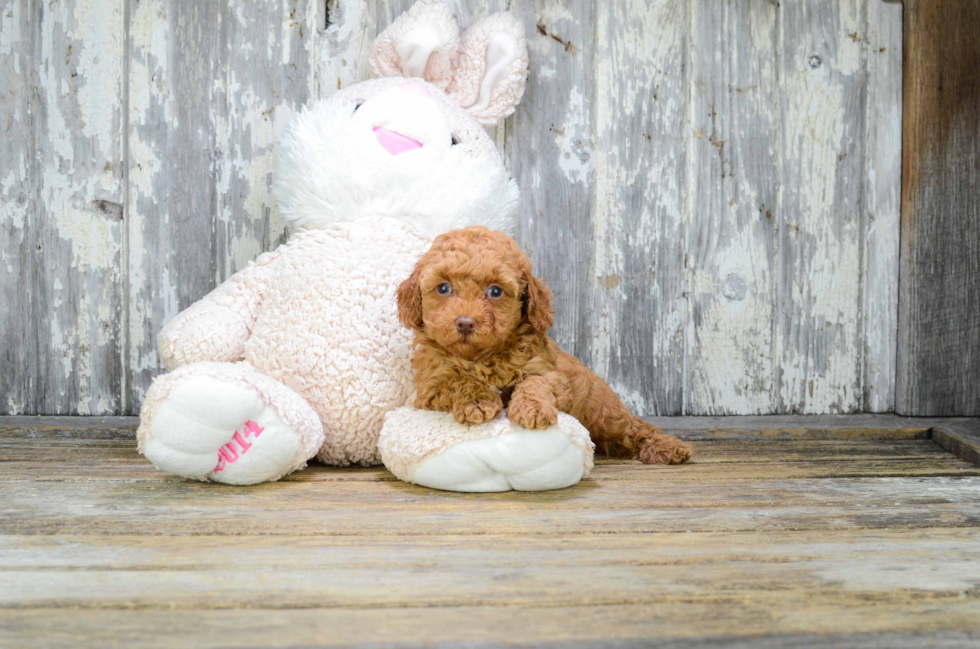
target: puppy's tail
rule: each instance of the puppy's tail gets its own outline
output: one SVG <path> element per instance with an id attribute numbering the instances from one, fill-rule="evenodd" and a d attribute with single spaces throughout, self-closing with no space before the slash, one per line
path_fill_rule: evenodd
<path id="1" fill-rule="evenodd" d="M 590 432 L 592 439 L 600 450 L 608 456 L 638 459 L 647 464 L 678 464 L 689 460 L 693 453 L 691 446 L 675 437 L 665 434 L 658 428 L 633 415 L 608 385 L 578 360 L 563 352 L 559 352 L 559 368 L 567 375 L 573 394 L 573 414 Z"/>

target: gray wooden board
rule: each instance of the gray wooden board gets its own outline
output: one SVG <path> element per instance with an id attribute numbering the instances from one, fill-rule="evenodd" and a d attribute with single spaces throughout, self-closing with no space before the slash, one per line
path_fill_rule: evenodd
<path id="1" fill-rule="evenodd" d="M 980 627 L 980 604 L 974 567 L 980 557 L 980 469 L 947 454 L 927 439 L 803 441 L 764 444 L 722 440 L 696 442 L 696 462 L 676 467 L 652 467 L 620 460 L 600 462 L 588 479 L 570 489 L 536 493 L 454 494 L 401 483 L 381 469 L 315 467 L 277 483 L 244 488 L 202 483 L 160 474 L 139 458 L 130 440 L 94 439 L 79 429 L 77 438 L 0 438 L 2 509 L 0 513 L 0 646 L 169 646 L 444 645 L 615 646 L 640 643 L 673 646 L 969 646 Z M 830 420 L 906 420 L 890 417 L 800 418 L 813 425 Z"/>
<path id="2" fill-rule="evenodd" d="M 980 465 L 980 423 L 974 419 L 968 420 L 954 420 L 938 424 L 932 429 L 931 438 L 938 444 L 958 457 L 976 464 Z"/>
<path id="3" fill-rule="evenodd" d="M 525 25 L 531 70 L 522 101 L 508 130 L 507 149 L 513 174 L 522 192 L 517 239 L 531 257 L 537 275 L 545 278 L 554 294 L 557 313 L 552 335 L 563 349 L 591 363 L 595 330 L 592 314 L 593 272 L 595 261 L 592 203 L 595 145 L 593 127 L 595 40 L 593 12 L 597 4 L 586 0 L 547 0 L 537 3 L 526 1 L 515 3 L 514 9 Z"/>
<path id="4" fill-rule="evenodd" d="M 598 370 L 636 411 L 644 416 L 885 411 L 894 408 L 898 280 L 897 198 L 900 106 L 901 5 L 825 0 L 803 3 L 725 1 L 714 8 L 673 0 L 645 3 L 541 0 L 457 0 L 450 2 L 463 26 L 498 9 L 514 10 L 527 30 L 532 68 L 524 101 L 494 133 L 523 192 L 518 238 L 556 294 L 555 340 Z M 269 193 L 272 146 L 296 106 L 366 77 L 371 40 L 412 0 L 185 3 L 169 0 L 40 3 L 7 1 L 1 23 L 6 104 L 0 257 L 4 266 L 0 413 L 135 414 L 159 366 L 155 337 L 164 323 L 259 253 L 283 241 L 283 228 Z M 932 324 L 908 330 L 925 341 Z M 956 326 L 973 332 L 970 318 Z"/>
<path id="5" fill-rule="evenodd" d="M 34 294 L 32 280 L 38 243 L 33 215 L 36 209 L 36 168 L 34 151 L 32 89 L 36 84 L 35 32 L 32 28 L 34 4 L 15 0 L 7 0 L 0 8 L 0 90 L 0 112 L 3 129 L 0 141 L 0 269 L 3 279 L 0 283 L 0 412 L 7 415 L 23 412 L 37 412 L 38 364 L 31 362 L 36 357 L 37 331 L 34 325 Z"/>
<path id="6" fill-rule="evenodd" d="M 314 85 L 313 44 L 317 31 L 315 3 L 311 0 L 282 3 L 242 0 L 219 3 L 187 3 L 174 0 L 145 0 L 131 4 L 130 116 L 129 287 L 128 401 L 124 412 L 137 414 L 148 384 L 160 371 L 155 336 L 167 321 L 262 252 L 284 241 L 283 229 L 270 197 L 272 151 L 276 138 L 297 107 L 311 98 Z"/>
<path id="7" fill-rule="evenodd" d="M 213 179 L 215 138 L 211 117 L 215 101 L 214 85 L 219 76 L 219 3 L 190 3 L 173 0 L 129 0 L 129 65 L 127 251 L 128 264 L 127 403 L 124 414 L 137 413 L 147 386 L 161 368 L 157 355 L 157 333 L 169 319 L 207 293 L 215 285 L 214 222 L 216 199 Z"/>
<path id="8" fill-rule="evenodd" d="M 123 60 L 125 32 L 123 2 L 65 2 L 8 2 L 2 7 L 0 51 L 4 57 L 5 104 L 5 145 L 0 157 L 0 177 L 3 183 L 2 236 L 4 275 L 2 329 L 3 359 L 0 402 L 1 413 L 97 414 L 119 412 L 122 404 L 122 289 L 125 273 L 122 259 L 123 145 Z"/>
<path id="9" fill-rule="evenodd" d="M 689 94 L 692 82 L 689 63 L 692 3 L 674 0 L 652 3 L 618 1 L 596 4 L 594 117 L 595 151 L 592 215 L 595 260 L 587 290 L 575 303 L 557 302 L 557 308 L 588 314 L 593 330 L 591 364 L 636 413 L 682 414 L 684 410 L 685 336 L 689 327 L 686 262 L 688 253 L 682 243 L 690 227 L 690 212 Z"/>
<path id="10" fill-rule="evenodd" d="M 778 276 L 777 236 L 780 230 L 777 198 L 779 190 L 778 141 L 781 129 L 778 57 L 773 56 L 778 46 L 781 8 L 772 3 L 691 3 L 695 7 L 693 55 L 694 75 L 691 131 L 682 140 L 692 144 L 694 173 L 688 244 L 691 307 L 689 330 L 685 409 L 689 414 L 766 413 L 780 411 L 776 370 L 776 292 Z"/>
<path id="11" fill-rule="evenodd" d="M 980 85 L 976 63 L 980 56 L 980 2 L 927 2 L 911 0 L 906 2 L 905 83 L 905 119 L 904 124 L 901 277 L 898 361 L 897 411 L 912 415 L 980 415 L 980 171 L 980 115 Z"/>
<path id="12" fill-rule="evenodd" d="M 861 234 L 862 142 L 866 85 L 860 39 L 865 30 L 862 16 L 863 0 L 839 2 L 780 3 L 780 19 L 783 38 L 777 53 L 780 62 L 782 127 L 781 133 L 780 196 L 777 216 L 779 228 L 777 355 L 779 411 L 792 413 L 849 412 L 863 409 L 859 354 Z"/>
<path id="13" fill-rule="evenodd" d="M 863 322 L 862 377 L 864 392 L 863 409 L 874 413 L 894 410 L 897 363 L 898 285 L 895 279 L 899 253 L 901 198 L 902 82 L 903 5 L 895 2 L 867 2 L 867 35 L 864 39 L 868 80 L 865 126 L 867 130 L 864 181 L 863 279 Z"/>
<path id="14" fill-rule="evenodd" d="M 932 438 L 935 442 L 956 456 L 980 465 L 980 426 L 977 419 L 906 418 L 894 415 L 825 415 L 795 416 L 775 415 L 770 416 L 674 417 L 651 417 L 646 419 L 666 432 L 688 440 L 739 440 L 768 442 L 810 440 L 851 440 L 874 439 L 891 440 Z M 78 441 L 88 440 L 133 440 L 139 421 L 137 417 L 50 417 L 0 416 L 0 440 L 59 438 Z"/>

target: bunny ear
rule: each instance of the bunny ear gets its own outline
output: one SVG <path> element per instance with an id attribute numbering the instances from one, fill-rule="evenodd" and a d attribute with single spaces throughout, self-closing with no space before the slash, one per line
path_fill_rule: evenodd
<path id="1" fill-rule="evenodd" d="M 513 113 L 524 92 L 528 66 L 528 54 L 523 24 L 510 12 L 501 12 L 492 15 L 474 24 L 462 35 L 455 75 L 446 91 L 482 125 L 493 125 L 500 119 Z"/>
<path id="2" fill-rule="evenodd" d="M 370 63 L 374 76 L 389 76 L 420 77 L 443 89 L 447 88 L 451 80 L 459 45 L 459 31 L 455 19 L 447 6 L 436 0 L 420 0 L 394 21 L 374 42 Z"/>

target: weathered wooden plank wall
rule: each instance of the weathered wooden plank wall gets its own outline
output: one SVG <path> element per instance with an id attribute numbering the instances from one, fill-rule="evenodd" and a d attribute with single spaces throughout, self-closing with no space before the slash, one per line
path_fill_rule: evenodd
<path id="1" fill-rule="evenodd" d="M 98 2 L 16 0 L 5 2 L 0 10 L 0 55 L 2 63 L 4 148 L 0 163 L 3 241 L 0 258 L 5 270 L 0 344 L 4 358 L 0 412 L 37 412 L 95 414 L 122 411 L 122 342 L 124 262 L 122 255 L 124 129 L 122 67 L 125 37 L 124 8 L 121 0 Z"/>
<path id="2" fill-rule="evenodd" d="M 980 415 L 980 114 L 980 70 L 980 1 L 944 2 L 907 1 L 909 41 L 906 46 L 905 73 L 907 79 L 904 164 L 906 183 L 903 189 L 901 269 L 902 304 L 899 345 L 898 411 L 911 415 Z"/>
<path id="3" fill-rule="evenodd" d="M 463 25 L 496 10 L 511 9 L 525 21 L 531 55 L 531 74 L 523 104 L 495 133 L 524 194 L 519 238 L 556 293 L 555 339 L 598 370 L 632 406 L 645 415 L 887 411 L 895 407 L 901 118 L 902 6 L 873 0 L 721 0 L 717 1 L 457 0 L 453 5 Z M 158 366 L 154 339 L 161 325 L 261 251 L 275 246 L 285 236 L 269 194 L 272 145 L 296 106 L 366 77 L 370 41 L 412 0 L 230 0 L 195 4 L 173 0 L 116 0 L 98 3 L 7 0 L 0 15 L 0 96 L 5 128 L 0 150 L 0 268 L 5 268 L 0 319 L 0 413 L 135 413 Z"/>

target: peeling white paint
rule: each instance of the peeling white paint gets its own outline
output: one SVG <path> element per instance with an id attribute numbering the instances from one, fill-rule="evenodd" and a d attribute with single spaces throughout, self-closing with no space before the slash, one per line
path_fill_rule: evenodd
<path id="1" fill-rule="evenodd" d="M 583 119 L 587 114 L 585 110 L 585 98 L 578 89 L 574 88 L 569 93 L 564 120 L 560 128 L 555 134 L 560 153 L 557 163 L 570 183 L 587 184 L 594 165 L 594 156 L 589 123 Z"/>
<path id="2" fill-rule="evenodd" d="M 573 222 L 588 226 L 567 236 L 590 262 L 571 266 L 574 301 L 555 305 L 586 319 L 593 365 L 637 412 L 653 415 L 683 389 L 682 406 L 699 413 L 830 412 L 893 406 L 900 159 L 901 6 L 846 0 L 725 8 L 721 18 L 715 47 L 698 40 L 708 10 L 686 0 L 615 0 L 609 3 L 511 2 L 528 29 L 533 91 L 553 94 L 526 100 L 515 119 L 493 133 L 501 149 L 520 155 L 525 206 L 580 210 Z M 127 152 L 122 152 L 123 1 L 63 0 L 45 6 L 38 36 L 37 99 L 39 194 L 27 194 L 29 159 L 22 153 L 2 161 L 0 220 L 8 235 L 0 247 L 0 265 L 13 274 L 27 230 L 38 217 L 45 269 L 44 304 L 55 310 L 41 334 L 54 354 L 46 386 L 53 403 L 78 394 L 77 412 L 112 413 L 119 399 L 103 390 L 117 347 L 120 291 L 127 280 L 128 372 L 137 401 L 158 367 L 154 332 L 178 311 L 182 286 L 203 280 L 180 276 L 174 265 L 182 251 L 170 249 L 172 214 L 159 207 L 170 196 L 191 190 L 172 186 L 172 143 L 184 97 L 173 96 L 181 53 L 171 29 L 173 6 L 159 0 L 131 3 Z M 218 12 L 234 39 L 233 50 L 221 49 L 208 90 L 214 98 L 194 136 L 213 144 L 214 173 L 201 184 L 215 195 L 215 211 L 203 232 L 218 242 L 210 267 L 220 280 L 247 263 L 282 234 L 279 216 L 268 191 L 274 144 L 295 108 L 294 95 L 325 96 L 366 76 L 370 44 L 391 9 L 386 2 L 343 0 L 331 3 L 332 25 L 321 31 L 315 2 L 277 7 L 253 0 L 232 0 Z M 18 75 L 29 61 L 22 3 L 7 1 L 0 15 L 0 60 Z M 716 126 L 700 102 L 706 91 L 697 74 L 710 81 L 733 74 L 728 92 L 743 112 L 719 113 Z M 551 241 L 562 214 L 528 212 L 523 223 L 539 243 Z M 128 169 L 129 199 L 123 224 L 94 208 L 96 199 L 123 204 L 122 164 Z M 465 20 L 502 8 L 499 2 L 480 0 L 464 7 Z M 739 156 L 740 141 L 775 160 L 771 166 Z M 853 120 L 856 93 L 866 86 L 867 120 Z M 538 23 L 575 46 L 574 52 L 536 30 Z M 751 110 L 776 125 L 770 133 L 746 116 Z M 28 117 L 17 103 L 7 116 L 22 124 Z M 626 340 L 650 357 L 637 359 L 621 346 Z M 649 310 L 649 322 L 637 324 L 637 309 Z M 868 214 L 854 202 L 862 190 Z M 23 410 L 7 398 L 7 412 Z"/>

